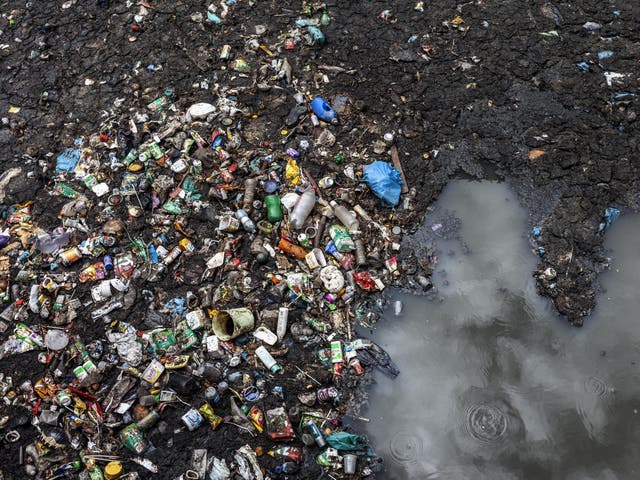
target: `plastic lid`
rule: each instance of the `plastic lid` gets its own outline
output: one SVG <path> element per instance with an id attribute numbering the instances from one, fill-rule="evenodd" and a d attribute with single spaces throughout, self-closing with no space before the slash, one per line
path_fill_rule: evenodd
<path id="1" fill-rule="evenodd" d="M 281 371 L 282 371 L 282 367 L 279 364 L 275 364 L 270 368 L 270 372 L 273 373 L 277 373 Z"/>
<path id="2" fill-rule="evenodd" d="M 278 186 L 277 182 L 270 180 L 268 180 L 264 182 L 263 187 L 264 191 L 269 194 L 274 193 L 277 189 L 278 191 Z"/>
<path id="3" fill-rule="evenodd" d="M 123 469 L 121 463 L 117 461 L 113 461 L 108 463 L 105 467 L 104 472 L 106 476 L 107 480 L 111 479 L 115 479 L 123 473 Z"/>

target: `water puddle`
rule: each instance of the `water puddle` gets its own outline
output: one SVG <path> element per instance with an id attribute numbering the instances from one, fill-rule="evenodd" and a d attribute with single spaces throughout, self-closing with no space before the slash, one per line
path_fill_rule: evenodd
<path id="1" fill-rule="evenodd" d="M 391 300 L 402 300 L 405 309 L 395 317 L 391 301 L 372 337 L 389 352 L 402 373 L 394 380 L 378 375 L 370 396 L 368 435 L 375 449 L 386 461 L 385 479 L 576 479 L 635 479 L 640 446 L 640 372 L 636 364 L 640 359 L 640 302 L 638 274 L 640 270 L 640 244 L 632 240 L 640 237 L 640 217 L 622 216 L 609 231 L 606 245 L 615 253 L 611 270 L 600 276 L 605 292 L 599 296 L 597 310 L 582 329 L 573 328 L 557 315 L 549 302 L 537 295 L 532 272 L 537 262 L 528 242 L 527 215 L 507 185 L 490 182 L 455 181 L 443 192 L 434 211 L 427 215 L 422 241 L 436 235 L 439 262 L 433 277 L 438 293 L 434 298 L 394 293 Z M 459 226 L 459 238 L 447 238 L 451 224 Z"/>

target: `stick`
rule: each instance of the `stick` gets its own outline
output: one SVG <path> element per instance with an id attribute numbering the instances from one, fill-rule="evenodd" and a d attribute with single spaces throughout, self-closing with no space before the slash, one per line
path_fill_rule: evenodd
<path id="1" fill-rule="evenodd" d="M 317 380 L 313 377 L 304 371 L 296 365 L 295 364 L 295 368 L 302 373 L 315 382 L 319 385 L 322 386 L 322 383 Z"/>
<path id="2" fill-rule="evenodd" d="M 392 161 L 396 169 L 398 169 L 402 178 L 403 182 L 401 186 L 401 192 L 407 194 L 409 189 L 405 175 L 402 166 L 400 162 L 398 151 L 394 144 L 391 148 L 391 153 Z"/>

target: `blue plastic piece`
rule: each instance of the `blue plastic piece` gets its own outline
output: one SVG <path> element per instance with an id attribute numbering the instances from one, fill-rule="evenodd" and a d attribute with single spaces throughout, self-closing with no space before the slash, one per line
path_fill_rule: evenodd
<path id="1" fill-rule="evenodd" d="M 613 56 L 614 54 L 614 52 L 609 50 L 606 50 L 598 52 L 598 57 L 600 60 L 608 58 Z"/>
<path id="2" fill-rule="evenodd" d="M 222 22 L 221 18 L 216 14 L 212 12 L 208 11 L 207 14 L 207 18 L 209 22 L 216 24 L 221 24 Z"/>
<path id="3" fill-rule="evenodd" d="M 313 26 L 309 25 L 311 26 L 307 26 L 307 28 L 309 35 L 310 35 L 314 45 L 322 45 L 324 44 L 326 39 L 324 33 L 317 27 Z"/>
<path id="4" fill-rule="evenodd" d="M 181 315 L 186 312 L 185 299 L 181 297 L 177 297 L 172 299 L 171 299 L 164 304 L 164 307 L 170 310 L 172 314 Z"/>
<path id="5" fill-rule="evenodd" d="M 214 139 L 211 146 L 212 149 L 215 150 L 219 147 L 220 147 L 224 146 L 225 140 L 224 136 L 222 134 L 218 134 Z"/>
<path id="6" fill-rule="evenodd" d="M 576 63 L 576 67 L 581 71 L 586 74 L 589 70 L 589 64 L 586 62 L 583 61 L 581 62 Z"/>
<path id="7" fill-rule="evenodd" d="M 81 156 L 81 152 L 70 148 L 66 148 L 57 158 L 56 169 L 56 173 L 65 172 L 70 172 L 74 170 Z"/>
<path id="8" fill-rule="evenodd" d="M 540 236 L 542 232 L 542 228 L 538 226 L 534 226 L 532 230 L 532 234 L 535 238 L 536 237 Z"/>
<path id="9" fill-rule="evenodd" d="M 605 209 L 605 211 L 604 216 L 607 223 L 607 226 L 611 225 L 613 221 L 617 219 L 620 215 L 621 214 L 620 210 L 612 207 L 610 207 Z"/>
<path id="10" fill-rule="evenodd" d="M 330 123 L 338 123 L 337 114 L 326 100 L 321 97 L 315 97 L 311 103 L 311 107 L 315 115 L 321 120 Z"/>
<path id="11" fill-rule="evenodd" d="M 159 261 L 158 255 L 156 250 L 154 246 L 153 245 L 149 245 L 148 249 L 150 258 L 152 263 L 157 264 Z"/>
<path id="12" fill-rule="evenodd" d="M 600 223 L 597 231 L 602 232 L 608 227 L 619 217 L 621 213 L 618 209 L 611 207 L 605 209 L 604 216 L 605 221 Z"/>
<path id="13" fill-rule="evenodd" d="M 396 207 L 399 201 L 401 192 L 402 179 L 399 171 L 387 162 L 380 161 L 376 161 L 364 168 L 364 172 L 363 179 L 368 185 L 376 196 L 386 205 Z"/>
<path id="14" fill-rule="evenodd" d="M 295 26 L 299 28 L 306 27 L 312 25 L 312 24 L 311 20 L 307 19 L 297 19 L 295 22 Z"/>

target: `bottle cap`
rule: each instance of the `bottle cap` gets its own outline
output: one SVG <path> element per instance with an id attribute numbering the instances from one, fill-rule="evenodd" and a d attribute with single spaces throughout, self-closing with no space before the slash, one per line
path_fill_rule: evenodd
<path id="1" fill-rule="evenodd" d="M 280 372 L 282 369 L 282 368 L 279 364 L 275 364 L 270 368 L 270 372 L 275 374 L 276 373 Z"/>
<path id="2" fill-rule="evenodd" d="M 105 476 L 105 480 L 114 480 L 121 476 L 123 472 L 122 464 L 117 461 L 113 461 L 108 463 L 105 467 L 104 472 Z"/>

